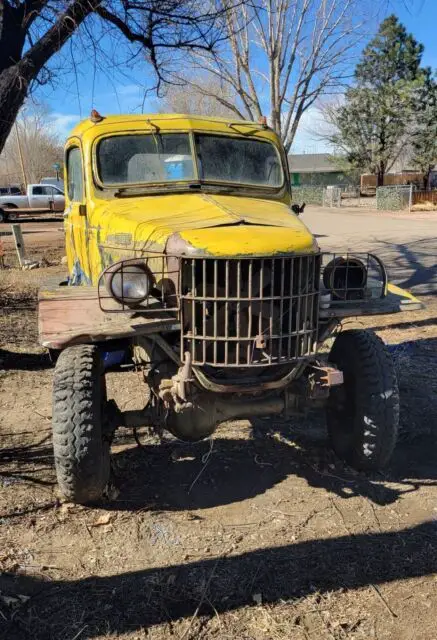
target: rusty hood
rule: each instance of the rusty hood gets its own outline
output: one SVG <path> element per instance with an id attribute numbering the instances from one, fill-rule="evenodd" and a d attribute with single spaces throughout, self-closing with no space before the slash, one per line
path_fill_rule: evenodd
<path id="1" fill-rule="evenodd" d="M 119 239 L 124 246 L 129 245 L 137 250 L 158 249 L 181 253 L 211 255 L 267 255 L 290 252 L 311 252 L 318 249 L 314 238 L 302 221 L 284 203 L 270 200 L 226 195 L 202 194 L 161 195 L 111 200 L 94 210 L 93 225 L 99 227 L 103 245 L 120 245 Z"/>

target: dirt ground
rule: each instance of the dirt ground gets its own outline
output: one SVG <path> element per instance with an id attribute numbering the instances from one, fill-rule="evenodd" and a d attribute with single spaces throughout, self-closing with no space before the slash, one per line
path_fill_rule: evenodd
<path id="1" fill-rule="evenodd" d="M 167 437 L 162 443 L 145 429 L 141 433 L 142 448 L 137 446 L 130 431 L 119 429 L 112 449 L 113 481 L 110 498 L 97 508 L 77 507 L 60 501 L 55 482 L 50 437 L 52 367 L 48 357 L 36 344 L 36 289 L 43 278 L 63 273 L 60 222 L 35 222 L 26 227 L 29 254 L 47 258 L 49 266 L 28 273 L 12 269 L 0 271 L 0 606 L 0 638 L 67 640 L 106 638 L 286 640 L 390 640 L 436 640 L 435 610 L 437 602 L 437 378 L 437 301 L 433 289 L 437 243 L 428 232 L 411 233 L 412 242 L 427 241 L 426 256 L 434 254 L 434 262 L 421 263 L 393 253 L 390 264 L 398 283 L 413 278 L 412 291 L 426 285 L 425 311 L 353 321 L 344 326 L 373 327 L 389 344 L 397 365 L 401 391 L 401 435 L 392 463 L 383 474 L 359 475 L 336 459 L 327 446 L 323 414 L 316 412 L 293 422 L 266 420 L 232 422 L 222 426 L 210 440 L 187 446 Z M 136 372 L 108 374 L 108 392 L 125 409 L 142 405 L 144 389 Z M 308 211 L 322 240 L 337 242 L 333 221 L 328 235 L 316 210 Z M 367 230 L 371 216 L 362 222 L 361 238 L 373 242 Z M 399 235 L 393 243 L 412 249 Z M 352 224 L 348 239 L 359 243 Z"/>

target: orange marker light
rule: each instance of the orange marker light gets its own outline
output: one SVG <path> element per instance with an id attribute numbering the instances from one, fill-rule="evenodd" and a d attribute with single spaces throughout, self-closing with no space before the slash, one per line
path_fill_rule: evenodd
<path id="1" fill-rule="evenodd" d="M 104 118 L 97 110 L 93 109 L 92 109 L 90 117 L 90 120 L 95 123 L 101 122 Z"/>

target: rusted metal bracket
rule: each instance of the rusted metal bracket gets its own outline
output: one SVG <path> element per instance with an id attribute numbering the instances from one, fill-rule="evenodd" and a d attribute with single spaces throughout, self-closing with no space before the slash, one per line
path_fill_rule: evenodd
<path id="1" fill-rule="evenodd" d="M 329 397 L 330 387 L 342 385 L 344 381 L 343 372 L 336 368 L 331 366 L 320 366 L 312 365 L 308 376 L 309 390 L 309 397 L 312 399 L 317 399 Z"/>

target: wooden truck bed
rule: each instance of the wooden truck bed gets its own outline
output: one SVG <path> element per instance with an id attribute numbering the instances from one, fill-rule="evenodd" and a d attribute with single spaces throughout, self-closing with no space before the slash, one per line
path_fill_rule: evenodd
<path id="1" fill-rule="evenodd" d="M 39 316 L 38 320 L 39 332 L 39 339 L 42 346 L 52 349 L 63 349 L 69 345 L 104 341 L 136 335 L 141 335 L 165 331 L 179 330 L 180 326 L 176 319 L 163 311 L 158 311 L 154 314 L 140 314 L 133 312 L 105 312 L 100 309 L 96 287 L 81 286 L 75 287 L 65 286 L 39 290 Z M 114 300 L 114 310 L 118 305 Z"/>

